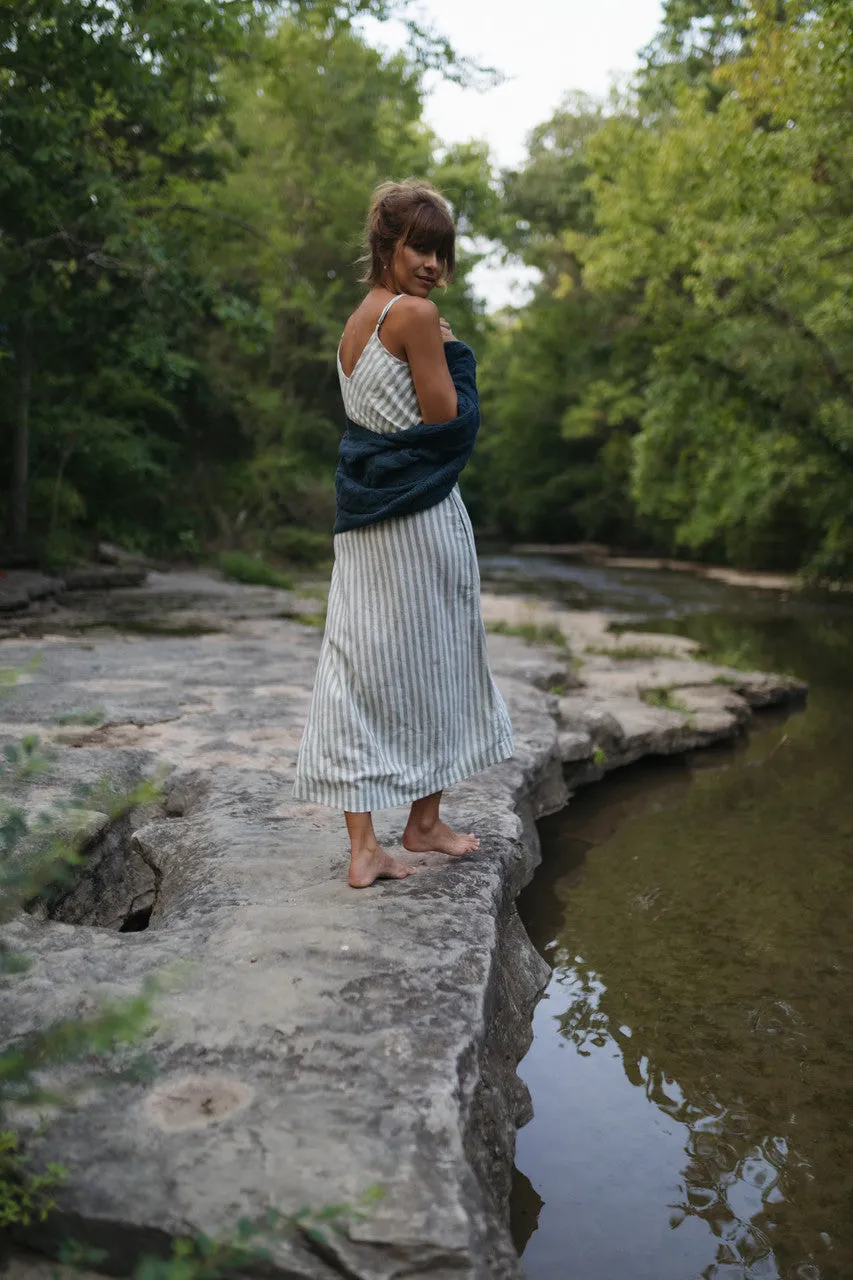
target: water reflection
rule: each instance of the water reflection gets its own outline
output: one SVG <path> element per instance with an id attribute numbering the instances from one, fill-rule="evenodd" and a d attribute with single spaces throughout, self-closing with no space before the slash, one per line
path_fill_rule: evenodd
<path id="1" fill-rule="evenodd" d="M 834 616 L 853 606 L 851 599 L 816 588 L 803 593 L 731 586 L 693 574 L 632 567 L 615 568 L 580 562 L 571 558 L 507 553 L 480 555 L 479 560 L 483 583 L 491 590 L 535 595 L 549 598 L 572 608 L 587 608 L 622 614 L 637 619 L 682 617 L 690 613 L 714 613 L 719 624 L 726 627 L 736 618 L 819 617 L 828 611 Z"/>
<path id="2" fill-rule="evenodd" d="M 571 608 L 599 608 L 638 609 L 649 612 L 667 611 L 672 601 L 660 587 L 660 578 L 643 571 L 611 571 L 570 560 L 559 560 L 542 556 L 489 555 L 480 557 L 481 576 L 490 588 L 512 592 L 529 590 L 531 579 L 535 579 L 537 594 L 547 594 Z M 690 579 L 691 583 L 701 583 L 700 579 Z"/>
<path id="3" fill-rule="evenodd" d="M 533 1094 L 536 1118 L 519 1136 L 518 1163 L 544 1204 L 523 1255 L 530 1280 L 695 1280 L 738 1276 L 756 1280 L 848 1280 L 853 1276 L 853 782 L 853 624 L 847 610 L 813 618 L 800 609 L 783 617 L 693 613 L 676 625 L 663 619 L 657 626 L 693 635 L 710 648 L 736 647 L 762 667 L 792 669 L 812 683 L 808 708 L 785 722 L 766 719 L 746 743 L 687 761 L 639 766 L 578 795 L 564 814 L 541 824 L 546 862 L 520 905 L 533 940 L 555 969 L 548 994 L 536 1013 L 534 1046 L 520 1069 Z"/>
<path id="4" fill-rule="evenodd" d="M 539 1215 L 545 1204 L 526 1175 L 516 1168 L 513 1171 L 512 1197 L 513 1203 L 513 1242 L 518 1253 L 522 1254 L 531 1236 L 537 1227 Z"/>

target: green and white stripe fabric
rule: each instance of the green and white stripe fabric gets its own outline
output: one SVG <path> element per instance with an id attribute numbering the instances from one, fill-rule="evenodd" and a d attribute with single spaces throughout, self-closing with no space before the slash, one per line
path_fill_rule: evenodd
<path id="1" fill-rule="evenodd" d="M 309 715 L 298 757 L 294 797 L 355 812 L 398 806 L 438 791 L 513 755 L 512 730 L 506 706 L 490 675 L 480 604 L 480 582 L 472 526 L 457 486 L 446 500 L 427 510 L 336 535 L 335 556 L 325 632 Z M 392 356 L 379 341 L 379 327 L 393 300 L 385 310 L 350 378 L 339 370 L 346 415 L 370 430 L 398 430 L 421 420 L 408 364 Z"/>

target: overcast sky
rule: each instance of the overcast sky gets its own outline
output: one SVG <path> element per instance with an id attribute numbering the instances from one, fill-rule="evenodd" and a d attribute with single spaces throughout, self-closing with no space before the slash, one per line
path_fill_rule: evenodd
<path id="1" fill-rule="evenodd" d="M 525 137 L 536 124 L 547 119 L 569 91 L 578 90 L 604 97 L 614 76 L 624 76 L 637 66 L 637 51 L 651 39 L 661 22 L 661 0 L 423 0 L 412 11 L 449 38 L 459 52 L 498 69 L 508 78 L 504 84 L 481 93 L 432 79 L 425 112 L 427 121 L 440 137 L 451 143 L 475 138 L 487 140 L 498 166 L 516 165 L 523 158 Z M 491 309 L 522 298 L 512 287 L 516 273 L 482 264 L 475 283 Z M 371 41 L 394 47 L 402 43 L 402 32 L 393 24 L 369 27 Z"/>

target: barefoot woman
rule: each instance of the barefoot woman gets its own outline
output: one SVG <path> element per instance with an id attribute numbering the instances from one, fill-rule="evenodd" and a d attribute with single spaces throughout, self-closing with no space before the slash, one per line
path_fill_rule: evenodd
<path id="1" fill-rule="evenodd" d="M 442 789 L 512 755 L 512 731 L 506 707 L 490 676 L 480 609 L 479 576 L 471 524 L 455 481 L 472 450 L 479 419 L 473 352 L 455 338 L 428 295 L 453 276 L 455 231 L 447 204 L 428 183 L 384 183 L 374 195 L 367 227 L 368 293 L 346 325 L 337 357 L 347 423 L 336 481 L 335 557 L 326 628 L 311 706 L 297 764 L 295 797 L 344 809 L 351 845 L 350 885 L 362 888 L 380 877 L 403 878 L 413 871 L 387 854 L 378 844 L 370 812 L 376 808 L 411 805 L 403 840 L 406 850 L 462 855 L 478 848 L 476 836 L 454 832 L 439 817 Z"/>

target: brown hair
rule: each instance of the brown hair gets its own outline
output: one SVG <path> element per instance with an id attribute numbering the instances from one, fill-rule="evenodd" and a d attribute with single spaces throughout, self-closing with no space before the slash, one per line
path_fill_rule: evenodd
<path id="1" fill-rule="evenodd" d="M 455 269 L 455 227 L 448 203 L 430 183 L 415 179 L 407 179 L 401 182 L 383 182 L 374 191 L 366 223 L 365 252 L 358 261 L 365 263 L 365 271 L 361 281 L 372 286 L 379 284 L 391 263 L 398 244 L 403 243 L 434 250 L 442 266 L 441 285 L 452 282 Z"/>

